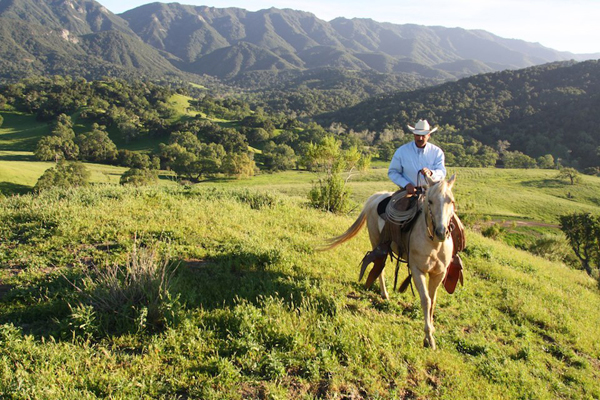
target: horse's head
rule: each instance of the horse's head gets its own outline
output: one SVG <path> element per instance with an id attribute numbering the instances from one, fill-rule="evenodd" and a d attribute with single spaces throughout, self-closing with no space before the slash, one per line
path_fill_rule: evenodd
<path id="1" fill-rule="evenodd" d="M 450 236 L 449 224 L 455 208 L 454 199 L 452 188 L 455 182 L 456 176 L 454 175 L 447 181 L 444 180 L 436 182 L 427 176 L 426 178 L 429 185 L 427 192 L 425 201 L 426 203 L 424 208 L 426 220 L 431 231 L 431 236 L 437 238 L 440 242 L 445 240 Z"/>

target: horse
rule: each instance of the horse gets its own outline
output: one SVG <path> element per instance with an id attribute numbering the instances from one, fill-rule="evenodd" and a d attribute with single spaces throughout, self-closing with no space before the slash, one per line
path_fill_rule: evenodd
<path id="1" fill-rule="evenodd" d="M 449 225 L 455 210 L 455 204 L 452 189 L 456 178 L 455 174 L 447 181 L 443 180 L 436 182 L 426 175 L 427 187 L 421 211 L 417 217 L 409 234 L 407 259 L 409 269 L 419 294 L 425 322 L 425 331 L 424 346 L 436 349 L 436 344 L 433 335 L 435 330 L 433 323 L 433 319 L 437 290 L 445 275 L 453 255 L 453 244 Z M 392 194 L 391 192 L 378 192 L 369 197 L 356 221 L 341 235 L 329 240 L 323 250 L 330 250 L 355 237 L 366 223 L 372 248 L 376 249 L 385 221 L 378 215 L 377 208 L 379 202 Z M 383 298 L 389 301 L 389 295 L 385 283 L 384 272 L 379 275 L 380 291 Z M 402 258 L 399 252 L 399 247 L 396 243 L 392 243 L 392 251 Z"/>

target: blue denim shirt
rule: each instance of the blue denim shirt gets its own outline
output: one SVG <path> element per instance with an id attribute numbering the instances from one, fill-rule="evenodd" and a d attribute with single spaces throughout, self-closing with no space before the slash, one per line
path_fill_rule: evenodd
<path id="1" fill-rule="evenodd" d="M 409 142 L 398 148 L 395 153 L 389 166 L 388 175 L 391 180 L 399 186 L 403 188 L 410 183 L 416 186 L 421 185 L 425 183 L 422 176 L 418 180 L 418 173 L 422 168 L 426 167 L 432 171 L 432 179 L 436 181 L 444 179 L 446 175 L 446 170 L 444 164 L 445 159 L 443 151 L 438 147 L 428 142 L 424 148 L 418 148 L 414 142 Z"/>

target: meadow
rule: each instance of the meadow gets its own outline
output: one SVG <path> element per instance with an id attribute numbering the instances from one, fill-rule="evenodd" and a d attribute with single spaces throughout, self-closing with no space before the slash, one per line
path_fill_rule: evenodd
<path id="1" fill-rule="evenodd" d="M 33 161 L 31 145 L 44 131 L 31 117 L 10 114 L 19 121 L 0 128 L 0 243 L 0 398 L 19 399 L 129 398 L 276 399 L 351 399 L 436 398 L 511 399 L 600 398 L 600 293 L 597 282 L 581 271 L 533 255 L 478 234 L 476 222 L 521 221 L 546 225 L 528 227 L 528 236 L 557 232 L 558 214 L 585 211 L 600 214 L 600 178 L 584 176 L 576 186 L 556 178 L 557 171 L 450 168 L 459 177 L 455 189 L 460 216 L 474 224 L 467 237 L 465 283 L 452 296 L 440 290 L 436 312 L 436 352 L 422 347 L 423 318 L 419 299 L 409 291 L 402 294 L 390 291 L 391 301 L 382 301 L 377 284 L 367 291 L 357 280 L 359 260 L 369 248 L 366 232 L 332 252 L 315 251 L 323 241 L 344 231 L 354 220 L 364 200 L 375 191 L 394 189 L 381 165 L 349 179 L 355 209 L 347 215 L 336 215 L 309 208 L 306 195 L 317 176 L 304 170 L 260 175 L 246 180 L 216 179 L 193 185 L 179 185 L 165 175 L 158 186 L 136 188 L 116 185 L 124 168 L 86 164 L 93 174 L 92 186 L 31 194 L 36 179 L 52 164 Z M 162 267 L 164 274 L 158 276 L 159 290 L 150 281 L 140 302 L 118 297 L 127 287 L 129 276 L 119 272 L 115 280 L 102 271 L 127 271 L 135 263 Z M 393 271 L 388 267 L 385 272 L 391 287 Z M 100 307 L 108 301 L 115 309 Z"/>
<path id="2" fill-rule="evenodd" d="M 438 351 L 422 348 L 422 314 L 418 298 L 409 293 L 392 293 L 389 303 L 379 297 L 377 285 L 369 291 L 356 282 L 358 262 L 369 246 L 365 234 L 331 253 L 313 250 L 326 238 L 338 234 L 353 221 L 352 216 L 333 215 L 308 208 L 303 197 L 265 191 L 268 185 L 252 188 L 232 187 L 243 183 L 233 181 L 223 185 L 161 186 L 135 189 L 109 185 L 7 197 L 0 201 L 1 228 L 0 343 L 0 397 L 10 398 L 398 398 L 468 398 L 596 398 L 600 396 L 599 294 L 596 282 L 583 273 L 520 251 L 470 231 L 465 254 L 466 284 L 451 295 L 440 292 L 436 317 Z M 89 306 L 88 292 L 93 289 L 96 269 L 126 265 L 135 248 L 152 248 L 168 259 L 173 278 L 161 303 L 168 312 L 161 326 L 154 325 L 143 307 L 134 308 L 129 316 L 113 317 Z M 393 272 L 387 268 L 388 283 Z"/>

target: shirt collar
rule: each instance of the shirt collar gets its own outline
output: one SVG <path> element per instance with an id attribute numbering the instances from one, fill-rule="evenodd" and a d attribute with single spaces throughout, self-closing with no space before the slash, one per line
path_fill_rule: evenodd
<path id="1" fill-rule="evenodd" d="M 424 153 L 426 149 L 429 144 L 430 143 L 426 143 L 426 145 L 422 148 L 417 147 L 415 142 L 413 140 L 413 149 L 418 153 Z"/>

